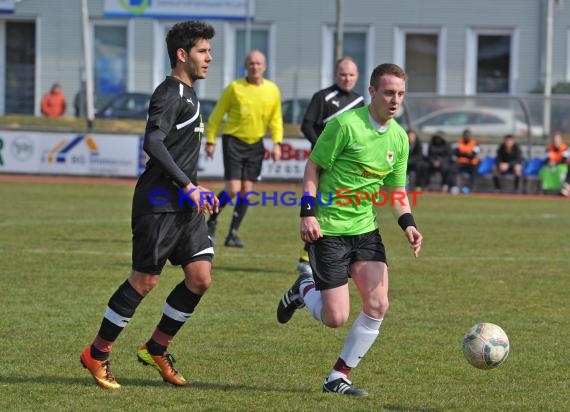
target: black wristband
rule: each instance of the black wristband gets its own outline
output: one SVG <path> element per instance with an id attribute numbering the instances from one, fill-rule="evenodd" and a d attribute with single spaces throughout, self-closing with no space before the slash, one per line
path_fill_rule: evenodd
<path id="1" fill-rule="evenodd" d="M 317 200 L 316 197 L 312 196 L 303 196 L 301 199 L 300 204 L 301 208 L 300 209 L 300 217 L 316 216 L 315 215 L 316 211 L 315 208 Z"/>
<path id="2" fill-rule="evenodd" d="M 398 223 L 401 228 L 405 231 L 407 227 L 411 226 L 416 227 L 416 223 L 415 222 L 412 214 L 410 213 L 405 213 L 398 218 Z"/>

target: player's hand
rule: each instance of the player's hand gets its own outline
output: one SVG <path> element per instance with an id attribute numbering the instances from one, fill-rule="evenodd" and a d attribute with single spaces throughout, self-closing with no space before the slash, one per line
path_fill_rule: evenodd
<path id="1" fill-rule="evenodd" d="M 201 211 L 208 214 L 219 214 L 219 200 L 212 190 L 210 190 L 198 184 L 197 188 L 200 192 L 201 203 Z"/>
<path id="2" fill-rule="evenodd" d="M 421 249 L 423 237 L 420 232 L 416 228 L 412 226 L 408 226 L 405 231 L 405 234 L 409 242 L 413 252 L 415 258 L 417 258 Z"/>
<path id="3" fill-rule="evenodd" d="M 271 156 L 274 161 L 277 161 L 281 159 L 282 152 L 280 144 L 274 144 L 272 150 Z"/>
<path id="4" fill-rule="evenodd" d="M 301 218 L 300 229 L 301 239 L 305 242 L 312 243 L 322 237 L 323 235 L 320 228 L 320 225 L 315 217 L 311 216 Z"/>
<path id="5" fill-rule="evenodd" d="M 213 143 L 206 143 L 205 149 L 206 155 L 208 159 L 213 159 L 216 145 Z"/>

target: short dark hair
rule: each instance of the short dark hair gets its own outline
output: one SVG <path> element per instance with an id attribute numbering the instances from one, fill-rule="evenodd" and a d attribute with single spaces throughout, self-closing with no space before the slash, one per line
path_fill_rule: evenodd
<path id="1" fill-rule="evenodd" d="M 167 32 L 166 41 L 169 59 L 170 59 L 171 68 L 176 67 L 177 57 L 177 50 L 181 48 L 188 52 L 196 43 L 200 39 L 206 39 L 208 40 L 214 37 L 215 33 L 214 29 L 210 24 L 200 21 L 186 21 L 177 23 Z"/>
<path id="2" fill-rule="evenodd" d="M 371 75 L 370 80 L 370 85 L 376 89 L 378 86 L 380 77 L 386 74 L 393 75 L 407 81 L 407 75 L 403 69 L 399 66 L 395 64 L 391 63 L 384 63 L 386 64 L 381 64 L 375 67 Z"/>

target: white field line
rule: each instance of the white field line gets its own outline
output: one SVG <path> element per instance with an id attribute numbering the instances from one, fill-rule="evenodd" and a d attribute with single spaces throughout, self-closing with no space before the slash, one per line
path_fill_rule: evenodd
<path id="1" fill-rule="evenodd" d="M 503 256 L 477 256 L 422 256 L 417 260 L 422 261 L 480 261 L 503 262 L 534 262 L 538 261 L 551 262 L 570 262 L 570 256 L 564 257 L 522 256 L 523 257 Z M 72 250 L 41 248 L 36 248 L 32 249 L 25 249 L 17 251 L 5 249 L 0 249 L 0 254 L 16 253 L 33 254 L 49 254 L 99 256 L 132 256 L 130 251 L 119 252 L 115 251 Z M 242 258 L 246 259 L 257 258 L 261 259 L 268 258 L 266 254 L 239 253 L 231 252 L 227 252 L 222 249 L 222 251 L 218 250 L 217 255 L 220 257 L 236 259 Z M 391 256 L 389 260 L 410 260 L 411 256 Z M 284 254 L 272 253 L 272 256 L 280 258 L 287 258 L 291 254 Z"/>

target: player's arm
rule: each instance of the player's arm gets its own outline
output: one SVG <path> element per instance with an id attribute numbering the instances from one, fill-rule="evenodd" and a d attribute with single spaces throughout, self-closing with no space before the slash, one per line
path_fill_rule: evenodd
<path id="1" fill-rule="evenodd" d="M 275 86 L 274 94 L 273 99 L 274 103 L 272 112 L 269 121 L 269 127 L 273 141 L 273 145 L 271 155 L 273 159 L 277 161 L 281 159 L 281 142 L 283 141 L 283 137 L 284 131 L 282 114 L 281 101 L 281 97 L 279 89 Z"/>
<path id="2" fill-rule="evenodd" d="M 317 189 L 318 185 L 319 173 L 320 168 L 316 163 L 309 159 L 306 164 L 303 183 L 303 196 L 301 200 L 301 208 L 300 217 L 301 215 L 300 231 L 302 240 L 310 243 L 315 241 L 322 236 L 320 226 L 316 218 Z"/>
<path id="3" fill-rule="evenodd" d="M 406 237 L 408 240 L 413 251 L 414 256 L 417 257 L 420 251 L 423 237 L 417 228 L 411 209 L 405 187 L 393 187 L 387 186 L 385 189 L 390 200 L 392 212 L 393 215 L 404 232 Z"/>
<path id="4" fill-rule="evenodd" d="M 301 130 L 305 138 L 310 141 L 312 147 L 314 146 L 318 138 L 318 136 L 315 130 L 315 125 L 320 116 L 320 104 L 317 97 L 316 93 L 312 98 L 307 108 L 303 118 L 301 126 Z"/>
<path id="5" fill-rule="evenodd" d="M 225 89 L 220 98 L 214 107 L 207 122 L 206 131 L 207 140 L 206 143 L 206 154 L 208 158 L 213 158 L 215 152 L 215 148 L 217 135 L 222 123 L 223 118 L 229 107 L 231 96 L 231 85 Z"/>

